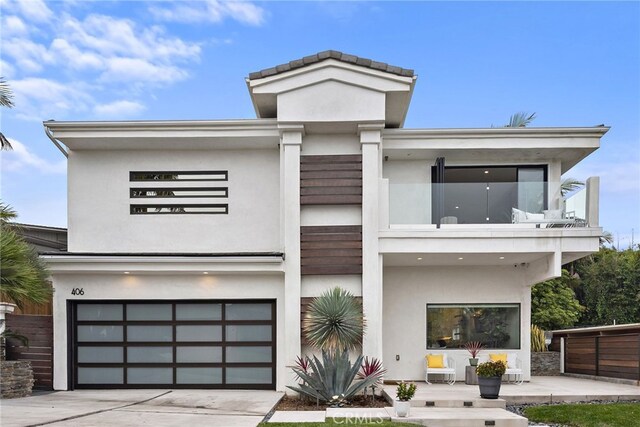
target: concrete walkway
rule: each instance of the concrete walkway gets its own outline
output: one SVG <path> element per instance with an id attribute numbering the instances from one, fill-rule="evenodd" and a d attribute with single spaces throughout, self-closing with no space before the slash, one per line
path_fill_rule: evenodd
<path id="1" fill-rule="evenodd" d="M 532 377 L 531 382 L 526 382 L 521 385 L 507 384 L 503 383 L 500 392 L 500 397 L 505 400 L 507 404 L 532 403 L 548 403 L 605 400 L 640 400 L 640 387 L 636 386 L 562 376 L 554 376 L 544 377 Z M 452 400 L 473 400 L 479 398 L 479 387 L 475 385 L 467 385 L 463 382 L 458 382 L 451 386 L 447 384 L 434 383 L 429 385 L 424 382 L 416 382 L 418 387 L 411 406 L 425 406 L 425 402 Z M 395 385 L 384 385 L 384 393 L 395 399 Z"/>
<path id="2" fill-rule="evenodd" d="M 284 394 L 273 391 L 219 390 L 78 390 L 69 392 L 37 393 L 30 397 L 5 400 L 0 401 L 0 424 L 4 427 L 17 427 L 47 425 L 58 426 L 165 426 L 248 426 L 255 427 L 277 403 Z"/>

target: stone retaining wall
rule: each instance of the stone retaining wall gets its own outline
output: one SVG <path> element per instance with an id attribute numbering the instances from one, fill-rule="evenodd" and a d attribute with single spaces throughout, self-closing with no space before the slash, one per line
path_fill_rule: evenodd
<path id="1" fill-rule="evenodd" d="M 31 362 L 27 361 L 0 361 L 0 398 L 12 398 L 30 396 L 34 383 L 33 371 L 31 366 Z"/>
<path id="2" fill-rule="evenodd" d="M 547 351 L 549 352 L 531 352 L 531 376 L 555 376 L 560 375 L 560 352 Z"/>

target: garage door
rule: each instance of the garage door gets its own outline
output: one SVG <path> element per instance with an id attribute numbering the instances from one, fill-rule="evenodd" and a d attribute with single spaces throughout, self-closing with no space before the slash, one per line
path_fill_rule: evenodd
<path id="1" fill-rule="evenodd" d="M 146 301 L 86 302 L 77 303 L 71 307 L 73 346 L 72 353 L 73 383 L 76 388 L 224 388 L 275 389 L 275 301 Z"/>

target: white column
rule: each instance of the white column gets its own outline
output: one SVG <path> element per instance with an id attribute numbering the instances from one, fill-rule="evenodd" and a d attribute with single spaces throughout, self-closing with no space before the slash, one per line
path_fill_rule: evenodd
<path id="1" fill-rule="evenodd" d="M 362 205 L 362 237 L 363 251 L 362 260 L 363 266 L 362 281 L 363 310 L 367 323 L 367 327 L 363 341 L 363 354 L 381 359 L 383 351 L 382 344 L 382 298 L 383 294 L 382 290 L 381 269 L 378 244 L 379 216 L 379 190 L 378 186 L 381 173 L 381 132 L 384 125 L 376 124 L 359 125 L 360 140 L 362 147 L 363 190 Z"/>
<path id="2" fill-rule="evenodd" d="M 586 217 L 587 223 L 589 227 L 599 227 L 599 197 L 600 177 L 589 177 L 586 182 Z"/>
<path id="3" fill-rule="evenodd" d="M 301 281 L 300 252 L 300 155 L 303 131 L 303 125 L 290 125 L 281 128 L 281 146 L 282 156 L 281 172 L 282 238 L 285 256 L 284 267 L 285 272 L 284 281 L 284 306 L 279 308 L 284 310 L 285 331 L 284 344 L 284 359 L 279 362 L 277 385 L 277 390 L 285 391 L 285 385 L 293 385 L 294 381 L 290 371 L 287 367 L 292 365 L 301 352 L 300 325 L 300 303 Z"/>

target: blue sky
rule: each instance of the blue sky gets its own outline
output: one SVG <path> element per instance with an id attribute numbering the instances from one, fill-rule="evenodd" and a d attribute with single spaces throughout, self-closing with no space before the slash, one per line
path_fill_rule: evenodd
<path id="1" fill-rule="evenodd" d="M 640 3 L 636 2 L 526 2 L 253 2 L 100 2 L 76 1 L 56 2 L 0 0 L 2 32 L 1 71 L 14 89 L 16 108 L 2 111 L 2 132 L 14 141 L 15 151 L 2 153 L 2 199 L 18 210 L 21 222 L 66 226 L 66 180 L 64 159 L 43 133 L 42 120 L 196 119 L 241 118 L 255 117 L 244 80 L 248 73 L 320 51 L 334 49 L 416 70 L 419 77 L 405 127 L 485 127 L 505 124 L 512 113 L 519 111 L 537 112 L 536 126 L 591 126 L 603 123 L 613 128 L 602 140 L 602 148 L 567 174 L 578 179 L 601 175 L 601 224 L 620 238 L 620 246 L 628 246 L 632 227 L 640 235 Z"/>

